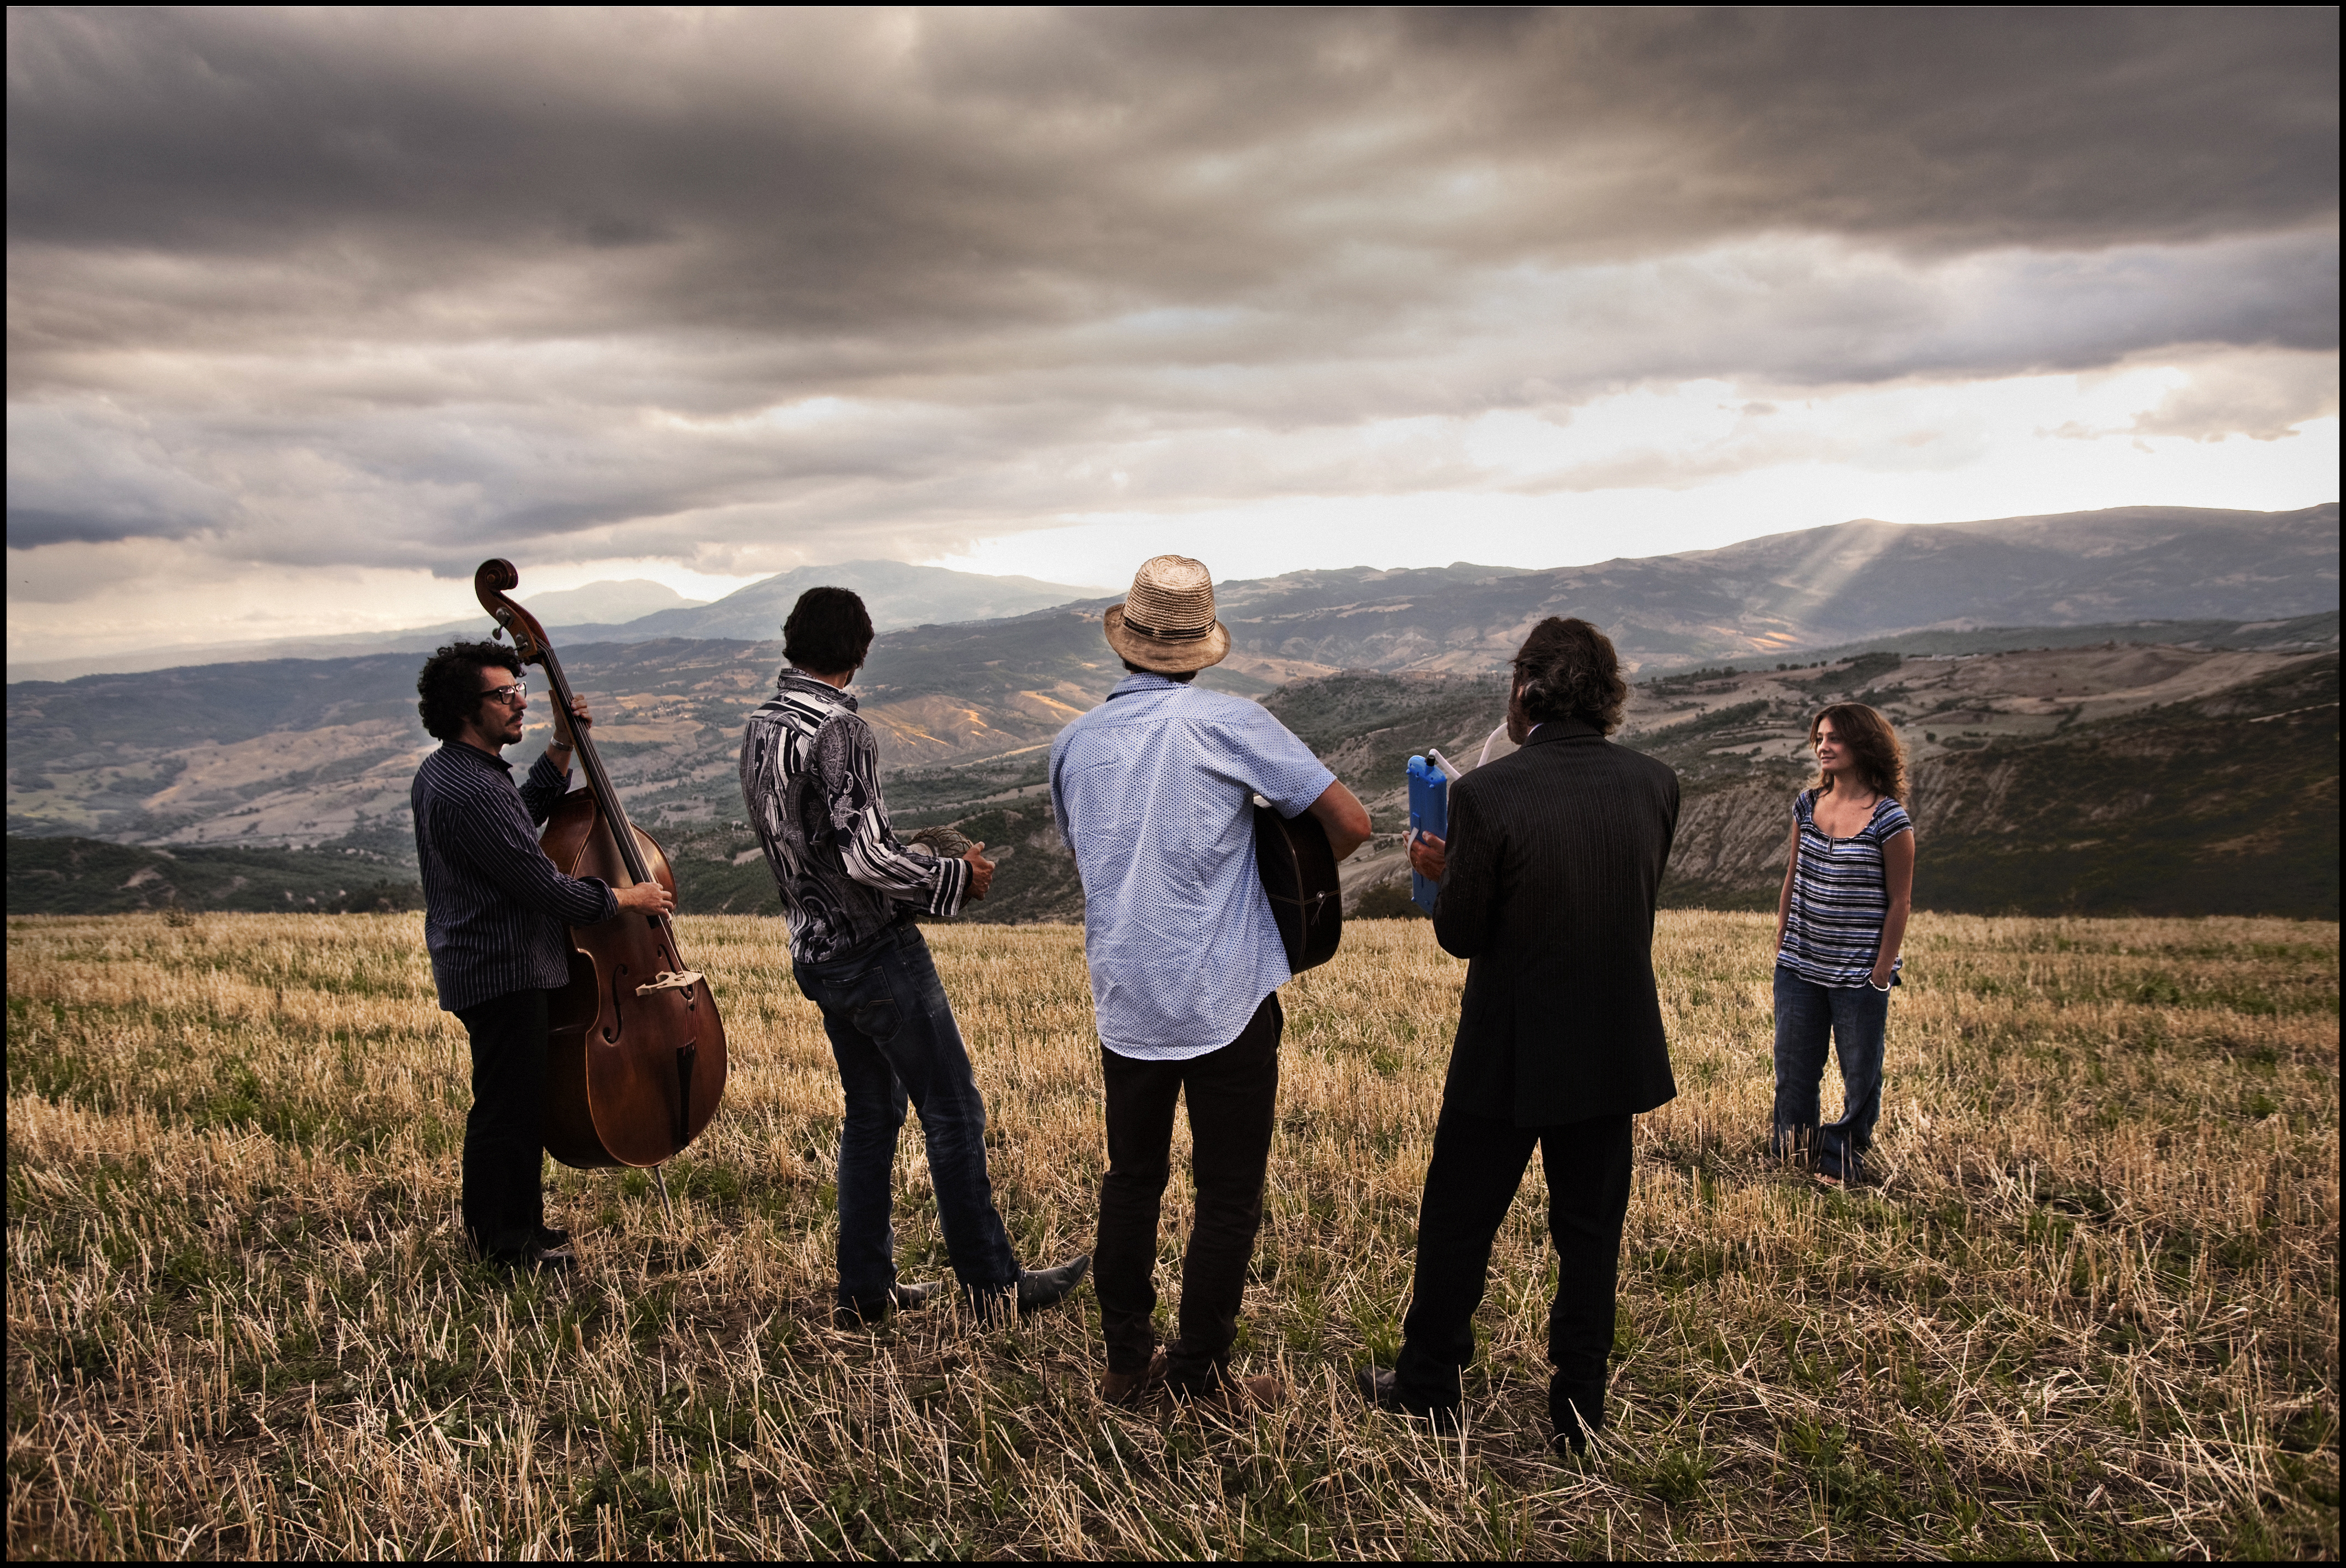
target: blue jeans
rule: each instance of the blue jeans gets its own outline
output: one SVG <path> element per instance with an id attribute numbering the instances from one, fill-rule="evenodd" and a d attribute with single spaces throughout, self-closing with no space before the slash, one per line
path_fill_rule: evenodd
<path id="1" fill-rule="evenodd" d="M 841 1074 L 845 1104 L 838 1166 L 838 1301 L 870 1307 L 886 1299 L 896 1282 L 891 1208 L 892 1165 L 908 1100 L 920 1115 L 944 1237 L 954 1274 L 968 1291 L 999 1290 L 1015 1284 L 1019 1266 L 992 1197 L 984 1142 L 984 1110 L 968 1055 L 923 938 L 909 921 L 833 961 L 793 964 L 800 990 L 821 1008 Z"/>
<path id="2" fill-rule="evenodd" d="M 1813 1156 L 1818 1171 L 1835 1177 L 1855 1178 L 1880 1115 L 1889 994 L 1863 983 L 1852 987 L 1828 987 L 1803 978 L 1787 965 L 1774 971 L 1775 1068 L 1776 1075 L 1771 1149 L 1780 1155 Z M 1837 1121 L 1820 1126 L 1820 1087 L 1830 1044 L 1839 1062 L 1844 1088 L 1844 1112 Z"/>

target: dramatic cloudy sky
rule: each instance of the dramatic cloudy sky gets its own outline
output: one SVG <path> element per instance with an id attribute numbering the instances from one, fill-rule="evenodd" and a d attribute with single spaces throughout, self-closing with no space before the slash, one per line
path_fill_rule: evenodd
<path id="1" fill-rule="evenodd" d="M 11 10 L 8 18 L 8 613 L 11 657 L 410 624 L 463 612 L 476 560 L 503 553 L 538 587 L 645 575 L 702 596 L 796 565 L 876 556 L 1115 584 L 1146 554 L 1179 548 L 1235 576 L 1309 565 L 1489 561 L 1535 566 L 1686 548 L 1865 514 L 1919 523 L 2146 502 L 2283 508 L 2336 497 L 2338 23 L 2335 10 L 1625 12 L 311 12 Z"/>

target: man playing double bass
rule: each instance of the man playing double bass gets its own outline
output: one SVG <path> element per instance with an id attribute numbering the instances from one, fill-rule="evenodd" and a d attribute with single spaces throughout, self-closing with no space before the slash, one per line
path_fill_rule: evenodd
<path id="1" fill-rule="evenodd" d="M 592 722 L 584 700 L 555 717 L 556 737 L 517 789 L 500 751 L 522 739 L 527 702 L 519 655 L 499 643 L 458 641 L 437 649 L 418 675 L 419 713 L 428 732 L 444 743 L 421 764 L 411 794 L 426 909 L 426 939 L 441 1007 L 463 1020 L 471 1040 L 474 1103 L 466 1121 L 462 1164 L 462 1213 L 467 1237 L 483 1257 L 512 1268 L 566 1269 L 574 1264 L 566 1233 L 544 1226 L 542 1166 L 550 993 L 569 983 L 567 927 L 598 923 L 626 911 L 651 916 L 669 912 L 673 898 L 656 880 L 615 890 L 598 878 L 569 878 L 540 849 L 536 828 L 551 815 L 567 790 L 574 723 L 582 729 Z"/>

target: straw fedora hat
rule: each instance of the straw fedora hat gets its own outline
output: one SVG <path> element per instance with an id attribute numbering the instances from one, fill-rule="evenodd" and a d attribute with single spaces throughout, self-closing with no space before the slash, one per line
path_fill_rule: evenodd
<path id="1" fill-rule="evenodd" d="M 1106 640 L 1127 661 L 1144 669 L 1172 675 L 1198 670 L 1220 662 L 1229 653 L 1229 633 L 1216 618 L 1212 581 L 1208 568 L 1195 559 L 1167 554 L 1150 559 L 1138 569 L 1126 602 L 1109 608 L 1104 617 Z"/>

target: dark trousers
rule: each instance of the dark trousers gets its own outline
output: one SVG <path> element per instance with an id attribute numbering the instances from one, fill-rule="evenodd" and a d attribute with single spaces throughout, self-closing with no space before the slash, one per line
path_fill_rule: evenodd
<path id="1" fill-rule="evenodd" d="M 1857 1176 L 1881 1112 L 1889 993 L 1868 984 L 1831 988 L 1808 980 L 1780 964 L 1774 970 L 1775 1090 L 1771 1146 L 1780 1155 L 1812 1156 L 1819 1172 L 1838 1178 Z M 1830 1044 L 1839 1062 L 1844 1090 L 1844 1109 L 1837 1121 L 1821 1125 L 1820 1088 Z"/>
<path id="2" fill-rule="evenodd" d="M 1631 1184 L 1631 1118 L 1625 1114 L 1535 1128 L 1468 1114 L 1445 1102 L 1438 1125 L 1421 1211 L 1412 1305 L 1403 1324 L 1404 1341 L 1396 1369 L 1402 1396 L 1413 1408 L 1454 1408 L 1462 1399 L 1462 1372 L 1474 1354 L 1472 1318 L 1484 1296 L 1491 1249 L 1520 1185 L 1535 1144 L 1542 1152 L 1549 1192 L 1548 1222 L 1559 1263 L 1558 1288 L 1549 1314 L 1548 1355 L 1552 1366 L 1551 1407 L 1562 1427 L 1568 1400 L 1590 1426 L 1600 1425 L 1606 1362 L 1614 1336 L 1619 1249 Z"/>
<path id="3" fill-rule="evenodd" d="M 462 1217 L 468 1237 L 479 1251 L 489 1257 L 515 1257 L 535 1242 L 543 1225 L 542 1144 L 548 1043 L 548 991 L 531 989 L 507 993 L 457 1012 L 471 1038 L 473 1105 L 467 1115 L 462 1156 Z"/>
<path id="4" fill-rule="evenodd" d="M 838 1166 L 838 1301 L 872 1306 L 885 1300 L 896 1282 L 892 1188 L 892 1166 L 908 1101 L 920 1115 L 943 1235 L 956 1278 L 970 1291 L 994 1291 L 1015 1284 L 1019 1266 L 991 1194 L 984 1137 L 985 1113 L 971 1062 L 924 939 L 916 926 L 905 922 L 838 959 L 793 966 L 800 988 L 821 1009 L 841 1075 L 845 1105 Z"/>
<path id="5" fill-rule="evenodd" d="M 1195 1217 L 1183 1267 L 1178 1338 L 1168 1349 L 1168 1378 L 1178 1389 L 1205 1390 L 1223 1381 L 1262 1213 L 1262 1197 L 1274 1122 L 1283 1017 L 1276 993 L 1267 996 L 1236 1040 L 1207 1054 L 1178 1061 L 1139 1061 L 1103 1049 L 1109 1167 L 1103 1183 L 1094 1276 L 1111 1372 L 1145 1370 L 1157 1347 L 1152 1316 L 1158 1298 L 1154 1278 L 1160 1201 L 1168 1176 L 1176 1099 L 1185 1095 L 1193 1142 Z"/>

